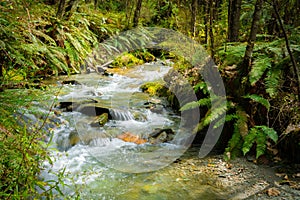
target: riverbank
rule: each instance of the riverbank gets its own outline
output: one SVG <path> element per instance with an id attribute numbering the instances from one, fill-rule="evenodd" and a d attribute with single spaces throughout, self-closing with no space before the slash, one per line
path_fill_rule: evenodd
<path id="1" fill-rule="evenodd" d="M 207 174 L 211 175 L 212 185 L 216 185 L 222 188 L 227 199 L 246 199 L 250 200 L 259 199 L 296 199 L 300 198 L 300 181 L 299 166 L 295 165 L 259 165 L 249 161 L 245 158 L 237 158 L 228 162 L 223 159 L 223 155 L 211 155 L 202 159 L 197 158 L 199 147 L 193 147 L 182 156 L 177 162 L 172 164 L 176 170 L 178 174 L 188 174 L 188 176 L 194 176 L 198 174 Z"/>

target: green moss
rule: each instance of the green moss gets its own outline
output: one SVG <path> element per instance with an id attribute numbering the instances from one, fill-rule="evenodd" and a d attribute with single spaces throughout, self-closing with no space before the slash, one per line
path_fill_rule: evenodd
<path id="1" fill-rule="evenodd" d="M 131 67 L 139 65 L 141 65 L 145 62 L 144 61 L 134 56 L 133 54 L 129 53 L 125 53 L 115 59 L 111 65 L 114 67 Z"/>
<path id="2" fill-rule="evenodd" d="M 157 96 L 167 96 L 168 90 L 161 82 L 150 82 L 143 84 L 140 88 L 143 92 L 147 92 L 148 93 L 152 96 L 156 95 Z"/>

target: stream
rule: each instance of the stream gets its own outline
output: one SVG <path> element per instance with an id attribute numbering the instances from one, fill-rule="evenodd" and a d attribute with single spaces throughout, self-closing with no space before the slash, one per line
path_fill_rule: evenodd
<path id="1" fill-rule="evenodd" d="M 150 63 L 128 69 L 114 70 L 112 76 L 103 76 L 95 73 L 75 75 L 67 78 L 81 84 L 58 84 L 58 88 L 62 86 L 61 93 L 57 98 L 57 106 L 61 111 L 63 103 L 72 102 L 72 112 L 58 112 L 60 126 L 53 128 L 53 139 L 47 138 L 50 143 L 50 152 L 53 163 L 45 162 L 41 176 L 45 181 L 57 180 L 57 173 L 64 171 L 63 180 L 68 186 L 62 186 L 64 192 L 72 199 L 79 195 L 81 199 L 191 199 L 225 199 L 221 188 L 214 184 L 210 176 L 199 172 L 195 173 L 188 166 L 182 165 L 178 162 L 191 157 L 197 157 L 193 148 L 189 148 L 193 138 L 183 126 L 181 117 L 170 108 L 166 99 L 150 96 L 139 89 L 142 84 L 151 81 L 163 81 L 163 77 L 172 68 L 160 62 Z M 149 142 L 148 138 L 157 130 L 172 130 L 173 137 L 169 140 Z M 99 116 L 98 110 L 107 112 L 108 119 L 105 124 L 94 126 L 92 122 Z M 144 142 L 140 143 L 122 140 L 119 136 L 125 133 L 133 135 Z M 62 77 L 58 82 L 63 82 Z"/>

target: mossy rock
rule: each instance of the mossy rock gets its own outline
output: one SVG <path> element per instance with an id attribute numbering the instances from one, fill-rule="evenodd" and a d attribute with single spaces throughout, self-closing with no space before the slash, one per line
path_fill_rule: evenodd
<path id="1" fill-rule="evenodd" d="M 101 126 L 101 127 L 105 125 L 108 121 L 108 117 L 109 117 L 108 113 L 104 113 L 96 117 L 95 121 L 91 123 L 91 126 L 94 127 Z"/>
<path id="2" fill-rule="evenodd" d="M 137 57 L 139 59 L 143 60 L 145 62 L 151 62 L 156 60 L 156 57 L 148 51 L 137 51 L 133 53 L 135 57 Z"/>
<path id="3" fill-rule="evenodd" d="M 130 53 L 126 53 L 116 58 L 111 64 L 111 66 L 116 67 L 131 67 L 144 64 L 144 61 L 134 56 L 134 55 Z"/>
<path id="4" fill-rule="evenodd" d="M 69 142 L 70 146 L 74 146 L 80 142 L 80 138 L 77 131 L 72 131 L 69 135 Z"/>
<path id="5" fill-rule="evenodd" d="M 157 96 L 167 96 L 168 90 L 162 83 L 158 82 L 150 82 L 143 84 L 140 88 L 143 92 L 147 92 L 148 93 L 152 96 L 156 95 Z"/>

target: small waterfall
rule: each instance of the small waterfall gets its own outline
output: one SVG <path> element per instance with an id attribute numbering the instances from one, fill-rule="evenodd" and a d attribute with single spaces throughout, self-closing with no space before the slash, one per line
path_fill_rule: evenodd
<path id="1" fill-rule="evenodd" d="M 134 120 L 134 116 L 133 115 L 130 111 L 126 110 L 114 109 L 110 109 L 109 111 L 112 118 L 112 119 L 117 120 L 123 121 Z"/>

